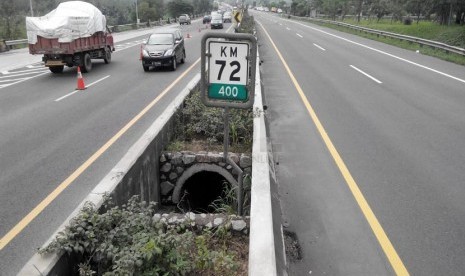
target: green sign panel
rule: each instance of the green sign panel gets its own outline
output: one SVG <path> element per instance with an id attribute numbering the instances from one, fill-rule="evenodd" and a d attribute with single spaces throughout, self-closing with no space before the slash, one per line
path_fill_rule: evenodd
<path id="1" fill-rule="evenodd" d="M 244 102 L 248 100 L 248 95 L 246 85 L 223 84 L 217 83 L 212 83 L 209 85 L 208 94 L 209 98 L 217 99 L 222 100 L 239 101 Z"/>

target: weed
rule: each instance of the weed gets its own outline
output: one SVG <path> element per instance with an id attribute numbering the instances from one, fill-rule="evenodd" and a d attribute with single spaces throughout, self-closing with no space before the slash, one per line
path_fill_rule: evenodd
<path id="1" fill-rule="evenodd" d="M 215 235 L 209 229 L 201 233 L 196 233 L 190 230 L 187 225 L 180 225 L 172 226 L 152 221 L 155 204 L 142 203 L 136 195 L 121 207 L 113 206 L 110 198 L 105 199 L 105 212 L 101 213 L 92 203 L 86 203 L 83 209 L 71 222 L 46 248 L 42 249 L 40 253 L 57 252 L 63 250 L 69 254 L 74 253 L 83 262 L 77 267 L 79 275 L 212 275 L 217 273 L 227 275 L 236 275 L 238 264 L 238 253 L 227 251 L 230 244 L 226 237 L 231 240 L 230 236 Z"/>

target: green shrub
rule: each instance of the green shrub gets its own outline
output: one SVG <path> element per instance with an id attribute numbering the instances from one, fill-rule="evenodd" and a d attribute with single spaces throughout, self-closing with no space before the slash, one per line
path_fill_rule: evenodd
<path id="1" fill-rule="evenodd" d="M 224 136 L 224 109 L 220 108 L 208 107 L 203 104 L 200 98 L 200 92 L 196 91 L 187 97 L 184 103 L 182 110 L 178 114 L 176 118 L 175 140 L 178 145 L 180 141 L 190 141 L 198 139 L 204 139 L 213 144 L 222 145 Z M 252 109 L 229 109 L 229 116 L 230 138 L 230 145 L 235 146 L 241 146 L 250 150 L 252 144 L 253 136 L 253 114 Z"/>
<path id="2" fill-rule="evenodd" d="M 106 199 L 104 205 L 105 212 L 100 213 L 92 203 L 86 203 L 83 209 L 71 222 L 64 231 L 59 233 L 54 241 L 47 247 L 39 251 L 41 254 L 53 252 L 64 251 L 75 256 L 82 261 L 77 268 L 79 275 L 215 275 L 237 275 L 238 263 L 236 253 L 229 251 L 232 233 L 222 231 L 220 236 L 210 229 L 199 233 L 189 229 L 187 224 L 171 226 L 152 220 L 155 204 L 142 203 L 136 195 L 121 207 L 112 206 L 110 197 Z"/>
<path id="3" fill-rule="evenodd" d="M 239 27 L 237 29 L 236 27 L 236 32 L 239 33 L 247 33 L 252 34 L 254 33 L 255 25 L 254 17 L 249 15 L 247 10 L 246 9 L 243 13 L 242 20 Z"/>

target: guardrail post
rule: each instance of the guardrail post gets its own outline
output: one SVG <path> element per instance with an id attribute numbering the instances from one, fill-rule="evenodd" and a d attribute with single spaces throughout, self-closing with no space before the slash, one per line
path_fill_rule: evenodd
<path id="1" fill-rule="evenodd" d="M 2 43 L 0 43 L 0 52 L 10 51 L 9 50 L 9 48 L 7 44 L 6 45 L 6 40 L 2 40 Z"/>

